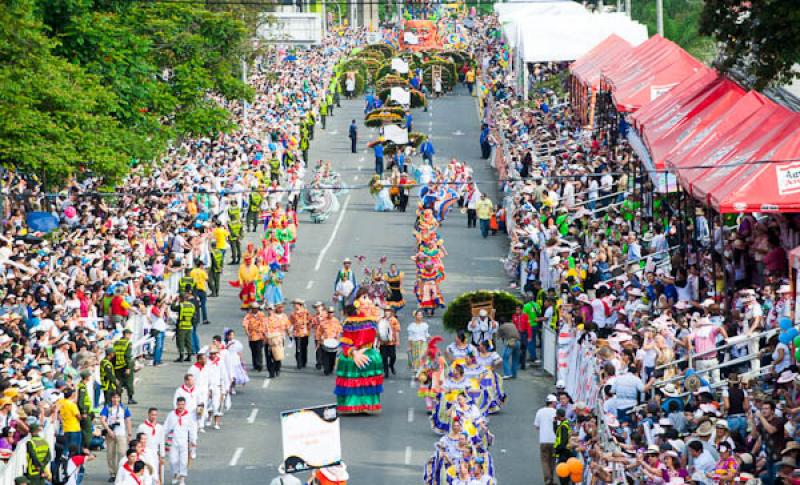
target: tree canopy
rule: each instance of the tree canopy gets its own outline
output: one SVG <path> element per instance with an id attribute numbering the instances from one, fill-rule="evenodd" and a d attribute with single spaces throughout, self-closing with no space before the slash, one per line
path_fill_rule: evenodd
<path id="1" fill-rule="evenodd" d="M 677 44 L 702 61 L 711 61 L 714 53 L 714 44 L 713 39 L 701 33 L 699 22 L 704 6 L 704 0 L 663 0 L 664 12 L 664 36 Z M 632 18 L 647 25 L 648 31 L 651 35 L 657 33 L 656 14 L 656 0 L 651 0 L 631 2 L 631 14 Z"/>
<path id="2" fill-rule="evenodd" d="M 169 140 L 185 136 L 212 135 L 235 128 L 229 112 L 215 100 L 252 99 L 252 90 L 241 81 L 240 58 L 250 54 L 249 29 L 229 12 L 214 12 L 196 4 L 128 2 L 109 0 L 3 0 L 0 7 L 0 162 L 41 176 L 51 184 L 85 171 L 114 181 L 125 175 L 131 159 L 151 160 L 164 150 Z"/>
<path id="3" fill-rule="evenodd" d="M 739 69 L 753 79 L 753 88 L 760 89 L 772 84 L 784 84 L 799 76 L 795 67 L 800 61 L 800 10 L 796 2 L 781 0 L 763 0 L 744 2 L 740 0 L 706 0 L 700 21 L 700 29 L 702 33 L 713 36 L 720 44 L 720 55 L 716 66 L 723 70 Z"/>

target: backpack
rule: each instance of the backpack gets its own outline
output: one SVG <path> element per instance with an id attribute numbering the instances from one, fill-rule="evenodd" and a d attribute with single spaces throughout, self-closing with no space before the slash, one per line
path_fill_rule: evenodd
<path id="1" fill-rule="evenodd" d="M 54 463 L 53 481 L 53 485 L 66 485 L 72 474 L 68 473 L 68 470 L 70 458 L 68 453 L 62 453 L 56 460 Z M 75 471 L 76 471 L 81 467 L 76 467 Z"/>

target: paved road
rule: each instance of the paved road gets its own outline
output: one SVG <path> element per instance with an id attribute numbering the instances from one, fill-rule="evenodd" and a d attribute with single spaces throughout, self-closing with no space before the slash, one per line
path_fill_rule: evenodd
<path id="1" fill-rule="evenodd" d="M 197 461 L 193 464 L 188 482 L 194 484 L 264 483 L 276 475 L 276 467 L 281 459 L 280 410 L 333 402 L 333 376 L 325 377 L 313 369 L 294 370 L 294 357 L 288 355 L 279 379 L 266 380 L 263 373 L 251 375 L 252 381 L 234 398 L 233 407 L 223 418 L 223 429 L 201 435 Z M 414 213 L 375 213 L 372 199 L 367 190 L 355 190 L 341 200 L 342 209 L 324 224 L 313 224 L 303 215 L 296 250 L 283 288 L 287 299 L 300 296 L 308 302 L 330 299 L 335 274 L 343 258 L 363 255 L 373 264 L 383 255 L 407 273 L 405 297 L 413 301 L 412 228 Z M 345 417 L 342 421 L 342 451 L 354 485 L 371 484 L 415 485 L 421 482 L 423 464 L 431 454 L 436 437 L 430 430 L 424 406 L 410 382 L 405 353 L 399 350 L 398 375 L 386 380 L 381 416 Z M 511 400 L 502 413 L 493 418 L 490 426 L 497 438 L 493 451 L 500 483 L 530 483 L 530 476 L 540 477 L 535 435 L 530 424 L 552 381 L 525 372 L 518 380 L 505 383 Z M 447 277 L 443 290 L 447 302 L 466 290 L 504 288 L 508 283 L 498 260 L 506 254 L 507 242 L 501 235 L 482 240 L 477 229 L 467 229 L 465 216 L 454 210 L 441 230 L 449 254 L 445 262 Z M 415 130 L 431 134 L 440 164 L 453 157 L 470 162 L 483 189 L 494 195 L 494 174 L 486 162 L 479 159 L 477 112 L 474 99 L 464 95 L 452 95 L 434 101 L 428 113 L 415 109 Z M 311 160 L 330 159 L 346 183 L 366 183 L 372 174 L 374 159 L 364 146 L 375 133 L 359 124 L 360 153 L 351 155 L 347 130 L 351 119 L 362 120 L 362 101 L 344 101 L 324 130 L 318 130 L 310 152 Z M 148 405 L 168 411 L 171 397 L 187 365 L 171 363 L 157 370 L 148 367 L 137 374 L 139 378 L 137 399 L 141 404 L 132 409 L 138 425 Z M 225 288 L 219 298 L 209 300 L 211 324 L 200 329 L 203 344 L 228 326 L 241 331 L 241 317 L 235 288 Z M 103 455 L 89 468 L 86 483 L 99 484 L 107 477 Z M 439 318 L 430 321 L 433 334 L 444 333 Z M 174 342 L 168 342 L 165 361 L 174 358 Z M 222 281 L 232 280 L 235 267 L 227 267 Z M 400 315 L 401 323 L 407 323 L 410 311 L 408 306 Z"/>

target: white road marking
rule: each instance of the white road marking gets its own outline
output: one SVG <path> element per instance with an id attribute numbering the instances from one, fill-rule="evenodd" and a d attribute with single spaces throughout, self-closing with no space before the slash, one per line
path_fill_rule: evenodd
<path id="1" fill-rule="evenodd" d="M 453 136 L 463 136 L 464 134 L 465 133 L 460 130 L 457 130 L 452 133 Z"/>
<path id="2" fill-rule="evenodd" d="M 244 450 L 244 448 L 240 447 L 235 450 L 235 451 L 229 463 L 230 467 L 236 466 Z"/>
<path id="3" fill-rule="evenodd" d="M 313 279 L 312 281 L 309 281 L 306 286 L 306 289 L 310 289 L 313 285 L 314 283 Z"/>
<path id="4" fill-rule="evenodd" d="M 254 423 L 255 420 L 257 415 L 258 415 L 258 408 L 254 408 L 256 409 L 253 409 L 247 419 L 247 422 L 250 424 Z"/>
<path id="5" fill-rule="evenodd" d="M 359 165 L 357 168 L 358 171 L 362 171 L 363 167 L 364 166 Z"/>
<path id="6" fill-rule="evenodd" d="M 356 181 L 358 181 L 359 177 L 358 175 L 355 175 L 353 180 Z"/>
<path id="7" fill-rule="evenodd" d="M 410 465 L 412 456 L 412 450 L 411 446 L 406 446 L 405 449 L 405 454 L 404 461 L 405 465 Z"/>
<path id="8" fill-rule="evenodd" d="M 363 162 L 365 161 L 365 157 L 361 157 L 359 160 L 359 162 Z"/>
<path id="9" fill-rule="evenodd" d="M 262 386 L 262 389 L 267 389 L 269 386 L 271 382 L 272 381 L 268 379 L 264 379 Z"/>
<path id="10" fill-rule="evenodd" d="M 414 408 L 410 407 L 408 409 L 408 414 L 407 418 L 409 423 L 412 423 L 414 420 Z"/>
<path id="11" fill-rule="evenodd" d="M 405 392 L 402 390 L 398 390 L 398 392 L 397 390 L 398 394 L 402 394 Z"/>
<path id="12" fill-rule="evenodd" d="M 328 134 L 333 135 L 337 135 L 338 133 L 337 129 L 332 131 L 328 132 Z"/>
<path id="13" fill-rule="evenodd" d="M 314 270 L 317 271 L 319 270 L 326 252 L 329 250 L 333 243 L 346 213 L 351 197 L 352 193 L 349 193 L 346 198 L 336 223 L 330 237 L 328 242 L 322 249 L 317 259 Z"/>

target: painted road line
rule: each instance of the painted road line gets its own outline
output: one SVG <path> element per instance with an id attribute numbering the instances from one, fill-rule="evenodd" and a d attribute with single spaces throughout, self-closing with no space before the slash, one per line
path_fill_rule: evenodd
<path id="1" fill-rule="evenodd" d="M 326 245 L 322 249 L 317 259 L 314 270 L 317 271 L 320 269 L 323 259 L 325 255 L 332 245 L 338 232 L 347 210 L 351 197 L 352 193 L 349 193 L 346 198 L 336 223 L 329 239 Z"/>
<path id="2" fill-rule="evenodd" d="M 315 281 L 309 281 L 306 286 L 306 289 L 310 289 L 313 286 L 314 282 Z"/>
<path id="3" fill-rule="evenodd" d="M 232 466 L 236 466 L 244 450 L 244 448 L 240 447 L 235 450 L 235 451 L 230 461 L 229 462 L 229 466 L 234 467 Z"/>
<path id="4" fill-rule="evenodd" d="M 247 422 L 250 424 L 254 423 L 255 420 L 258 414 L 258 408 L 254 408 L 251 412 L 247 419 Z"/>
<path id="5" fill-rule="evenodd" d="M 412 456 L 412 450 L 411 446 L 407 446 L 405 447 L 405 451 L 404 464 L 406 465 L 410 465 Z"/>
<path id="6" fill-rule="evenodd" d="M 361 157 L 359 160 L 359 162 L 363 162 L 365 161 L 365 157 Z M 360 171 L 360 168 L 359 169 Z"/>
<path id="7" fill-rule="evenodd" d="M 358 181 L 359 177 L 358 175 L 355 175 L 353 179 L 355 183 L 355 181 Z"/>
<path id="8" fill-rule="evenodd" d="M 407 415 L 408 414 L 407 418 L 409 423 L 412 423 L 414 420 L 414 408 L 410 407 L 409 406 Z"/>
<path id="9" fill-rule="evenodd" d="M 269 386 L 271 382 L 271 380 L 269 379 L 264 379 L 262 386 L 262 389 L 267 389 Z"/>

